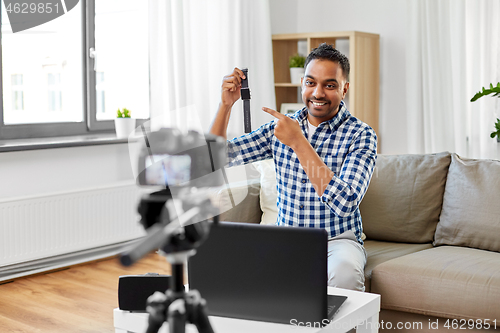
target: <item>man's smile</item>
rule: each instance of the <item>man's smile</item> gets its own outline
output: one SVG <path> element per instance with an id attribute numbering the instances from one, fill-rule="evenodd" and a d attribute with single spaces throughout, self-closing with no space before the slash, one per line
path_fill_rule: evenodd
<path id="1" fill-rule="evenodd" d="M 325 101 L 321 101 L 311 100 L 310 101 L 313 105 L 315 107 L 321 107 L 329 103 Z"/>

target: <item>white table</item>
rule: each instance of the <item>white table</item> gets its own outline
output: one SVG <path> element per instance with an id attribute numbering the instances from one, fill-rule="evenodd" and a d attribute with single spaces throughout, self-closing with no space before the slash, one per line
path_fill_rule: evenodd
<path id="1" fill-rule="evenodd" d="M 373 333 L 378 332 L 378 323 L 380 308 L 380 295 L 360 292 L 337 288 L 328 287 L 328 293 L 334 295 L 344 295 L 348 297 L 331 322 L 323 328 L 308 328 L 291 325 L 247 320 L 213 316 L 209 317 L 215 333 L 236 332 L 240 333 L 271 332 L 269 333 L 302 332 L 306 333 L 313 332 L 346 332 L 354 328 L 359 332 L 365 333 L 368 332 Z M 114 310 L 114 321 L 115 333 L 143 333 L 147 330 L 148 314 L 123 311 L 118 308 Z M 186 332 L 197 332 L 196 326 L 189 324 L 186 328 Z M 168 332 L 168 325 L 164 324 L 159 332 L 164 333 Z"/>

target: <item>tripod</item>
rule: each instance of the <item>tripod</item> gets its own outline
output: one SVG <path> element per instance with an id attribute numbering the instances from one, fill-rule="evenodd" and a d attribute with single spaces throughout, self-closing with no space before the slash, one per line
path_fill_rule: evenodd
<path id="1" fill-rule="evenodd" d="M 148 327 L 146 333 L 156 333 L 161 327 L 166 320 L 169 324 L 169 332 L 176 333 L 184 333 L 186 322 L 194 324 L 200 333 L 212 333 L 214 332 L 209 321 L 206 310 L 206 302 L 197 290 L 193 290 L 186 292 L 183 285 L 184 269 L 184 262 L 196 252 L 192 250 L 175 253 L 160 253 L 172 264 L 172 283 L 171 288 L 167 290 L 165 294 L 157 292 L 148 298 L 147 310 L 149 314 Z"/>
<path id="2" fill-rule="evenodd" d="M 218 211 L 205 196 L 191 198 L 181 201 L 190 209 L 174 219 L 170 216 L 175 209 L 172 200 L 167 200 L 162 191 L 159 196 L 149 196 L 143 199 L 141 203 L 148 209 L 139 208 L 143 221 L 143 225 L 148 226 L 152 220 L 152 226 L 148 228 L 148 234 L 142 241 L 127 252 L 122 254 L 120 261 L 127 267 L 155 248 L 161 248 L 160 254 L 165 257 L 172 267 L 171 287 L 164 293 L 157 292 L 148 298 L 146 310 L 149 314 L 147 333 L 157 333 L 165 321 L 169 323 L 169 333 L 184 333 L 186 323 L 191 323 L 195 325 L 200 333 L 214 333 L 208 318 L 206 308 L 206 302 L 196 290 L 186 292 L 183 285 L 184 275 L 184 264 L 188 258 L 196 253 L 195 248 L 201 244 L 208 236 L 210 226 L 208 219 L 197 223 L 187 224 L 194 218 L 207 213 L 213 213 L 213 224 L 218 223 Z"/>

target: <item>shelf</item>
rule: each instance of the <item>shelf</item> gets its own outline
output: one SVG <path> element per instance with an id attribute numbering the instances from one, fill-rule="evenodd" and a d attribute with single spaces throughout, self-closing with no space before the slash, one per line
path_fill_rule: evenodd
<path id="1" fill-rule="evenodd" d="M 299 87 L 297 88 L 301 87 L 301 84 L 285 83 L 275 83 L 275 87 Z"/>

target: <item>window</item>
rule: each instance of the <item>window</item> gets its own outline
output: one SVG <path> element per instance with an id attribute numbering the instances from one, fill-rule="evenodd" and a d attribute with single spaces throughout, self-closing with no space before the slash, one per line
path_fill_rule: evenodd
<path id="1" fill-rule="evenodd" d="M 96 102 L 103 103 L 102 112 L 97 112 L 96 117 L 97 121 L 103 121 L 116 118 L 116 109 L 126 108 L 132 111 L 132 117 L 149 118 L 149 78 L 147 1 L 115 0 L 100 1 L 95 1 L 95 69 L 99 75 L 96 75 Z"/>
<path id="2" fill-rule="evenodd" d="M 77 135 L 99 131 L 113 131 L 116 109 L 126 107 L 132 111 L 132 117 L 138 119 L 137 123 L 149 118 L 148 17 L 147 2 L 127 0 L 86 1 L 80 0 L 77 5 L 58 18 L 33 28 L 15 33 L 12 32 L 4 1 L 1 7 L 1 39 L 2 99 L 0 105 L 0 139 L 26 138 Z"/>
<path id="3" fill-rule="evenodd" d="M 23 81 L 23 75 L 21 74 L 13 74 L 11 75 L 12 107 L 11 105 L 12 110 L 16 111 L 20 111 L 24 110 L 24 104 Z"/>
<path id="4" fill-rule="evenodd" d="M 50 73 L 47 75 L 48 79 L 48 111 L 62 111 L 62 100 L 61 81 L 61 77 L 60 73 Z"/>
<path id="5" fill-rule="evenodd" d="M 96 75 L 96 108 L 97 116 L 106 112 L 105 103 L 105 85 L 104 72 L 97 72 Z"/>

